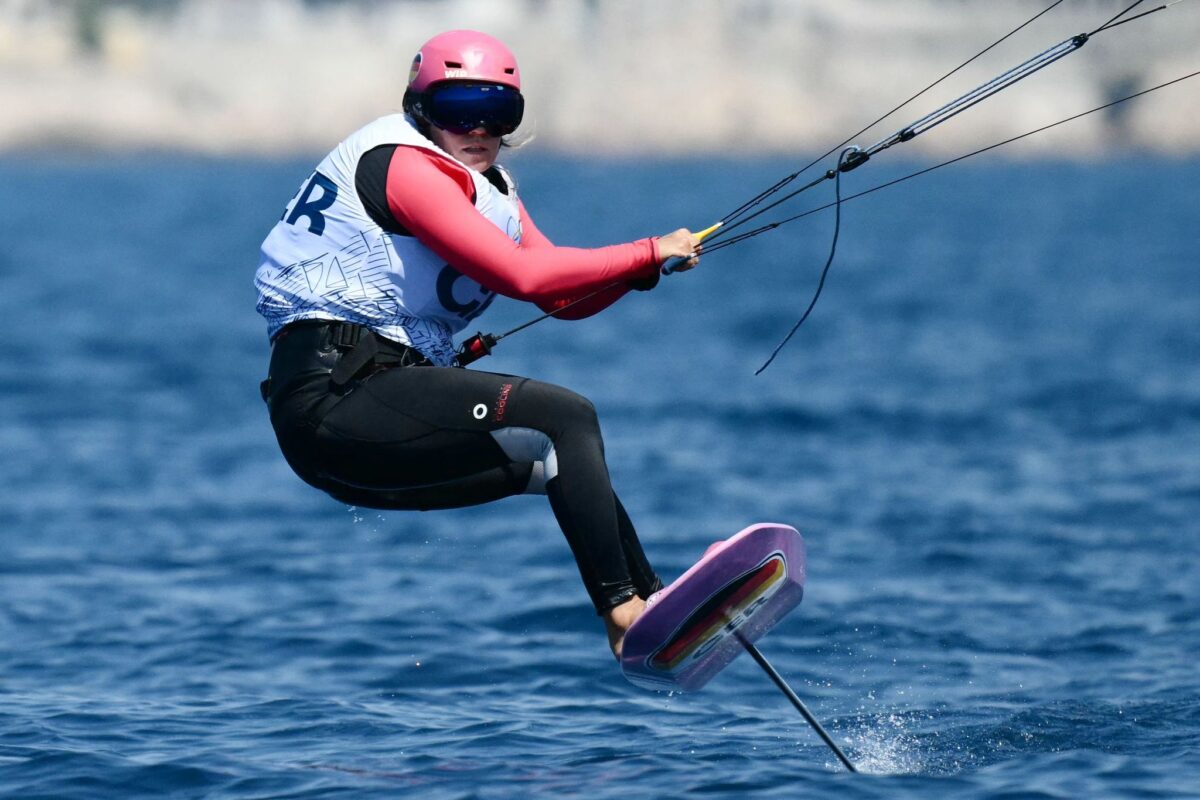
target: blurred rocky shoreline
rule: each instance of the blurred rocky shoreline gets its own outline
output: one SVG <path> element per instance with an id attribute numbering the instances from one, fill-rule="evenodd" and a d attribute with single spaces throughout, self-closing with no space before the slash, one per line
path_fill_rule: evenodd
<path id="1" fill-rule="evenodd" d="M 536 138 L 538 148 L 582 154 L 808 153 L 831 146 L 1051 4 L 1039 0 L 653 0 L 0 0 L 0 152 L 178 150 L 216 155 L 288 154 L 322 152 L 362 122 L 398 109 L 412 53 L 430 35 L 453 26 L 482 28 L 508 41 L 521 62 L 529 113 L 519 136 Z M 1200 69 L 1200 5 L 1183 4 L 1095 37 L 1082 50 L 905 147 L 911 153 L 954 154 L 1006 138 Z M 1049 154 L 1092 159 L 1134 151 L 1187 155 L 1200 150 L 1199 77 L 1029 139 L 1005 151 L 1015 157 Z M 859 143 L 871 142 L 1065 38 L 1094 28 L 1129 3 L 1086 0 L 1064 3 L 880 126 Z"/>

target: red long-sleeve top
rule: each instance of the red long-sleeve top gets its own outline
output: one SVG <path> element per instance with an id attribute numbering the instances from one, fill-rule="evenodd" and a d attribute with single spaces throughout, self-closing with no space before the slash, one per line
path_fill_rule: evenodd
<path id="1" fill-rule="evenodd" d="M 477 211 L 474 205 L 474 184 L 469 172 L 462 165 L 418 147 L 397 146 L 390 160 L 386 181 L 386 203 L 396 221 L 454 268 L 485 287 L 505 296 L 534 302 L 548 313 L 602 287 L 619 284 L 560 313 L 558 318 L 579 319 L 597 313 L 615 302 L 629 290 L 626 280 L 655 276 L 660 258 L 655 238 L 648 238 L 625 244 L 589 249 L 555 246 L 534 224 L 523 204 L 519 204 L 522 236 L 518 244 Z"/>

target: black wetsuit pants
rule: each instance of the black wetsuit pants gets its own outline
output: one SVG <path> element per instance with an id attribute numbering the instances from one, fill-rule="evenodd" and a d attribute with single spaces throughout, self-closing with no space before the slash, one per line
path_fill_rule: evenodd
<path id="1" fill-rule="evenodd" d="M 522 493 L 545 493 L 570 546 L 593 604 L 600 614 L 636 595 L 646 598 L 663 585 L 648 563 L 629 517 L 611 488 L 596 411 L 587 399 L 560 387 L 524 378 L 463 369 L 429 366 L 416 351 L 375 338 L 385 349 L 348 375 L 338 362 L 357 365 L 354 340 L 374 336 L 364 329 L 342 323 L 296 323 L 284 329 L 274 343 L 268 382 L 263 386 L 272 422 L 285 458 L 302 479 L 347 504 L 372 508 L 431 510 L 475 505 Z"/>

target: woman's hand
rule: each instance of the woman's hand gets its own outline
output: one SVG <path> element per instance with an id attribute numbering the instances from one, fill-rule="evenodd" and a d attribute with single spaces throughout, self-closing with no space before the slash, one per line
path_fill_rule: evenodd
<path id="1" fill-rule="evenodd" d="M 689 270 L 697 266 L 702 248 L 698 238 L 686 228 L 681 228 L 669 234 L 657 238 L 660 263 L 664 263 L 671 258 L 679 257 L 687 260 L 674 270 L 680 272 Z"/>

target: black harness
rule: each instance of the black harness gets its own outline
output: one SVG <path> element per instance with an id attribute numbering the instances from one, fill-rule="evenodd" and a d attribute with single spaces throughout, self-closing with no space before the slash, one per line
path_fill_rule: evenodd
<path id="1" fill-rule="evenodd" d="M 277 349 L 286 338 L 288 351 L 309 353 L 317 357 L 322 371 L 328 371 L 332 385 L 343 392 L 350 383 L 385 369 L 409 367 L 433 366 L 432 362 L 413 347 L 386 339 L 365 326 L 341 321 L 308 320 L 292 323 L 284 327 L 274 339 L 273 344 Z M 274 391 L 291 382 L 292 374 L 275 374 L 276 370 L 272 368 L 271 375 L 259 385 L 264 401 L 268 401 Z M 284 373 L 293 372 L 285 368 Z"/>

